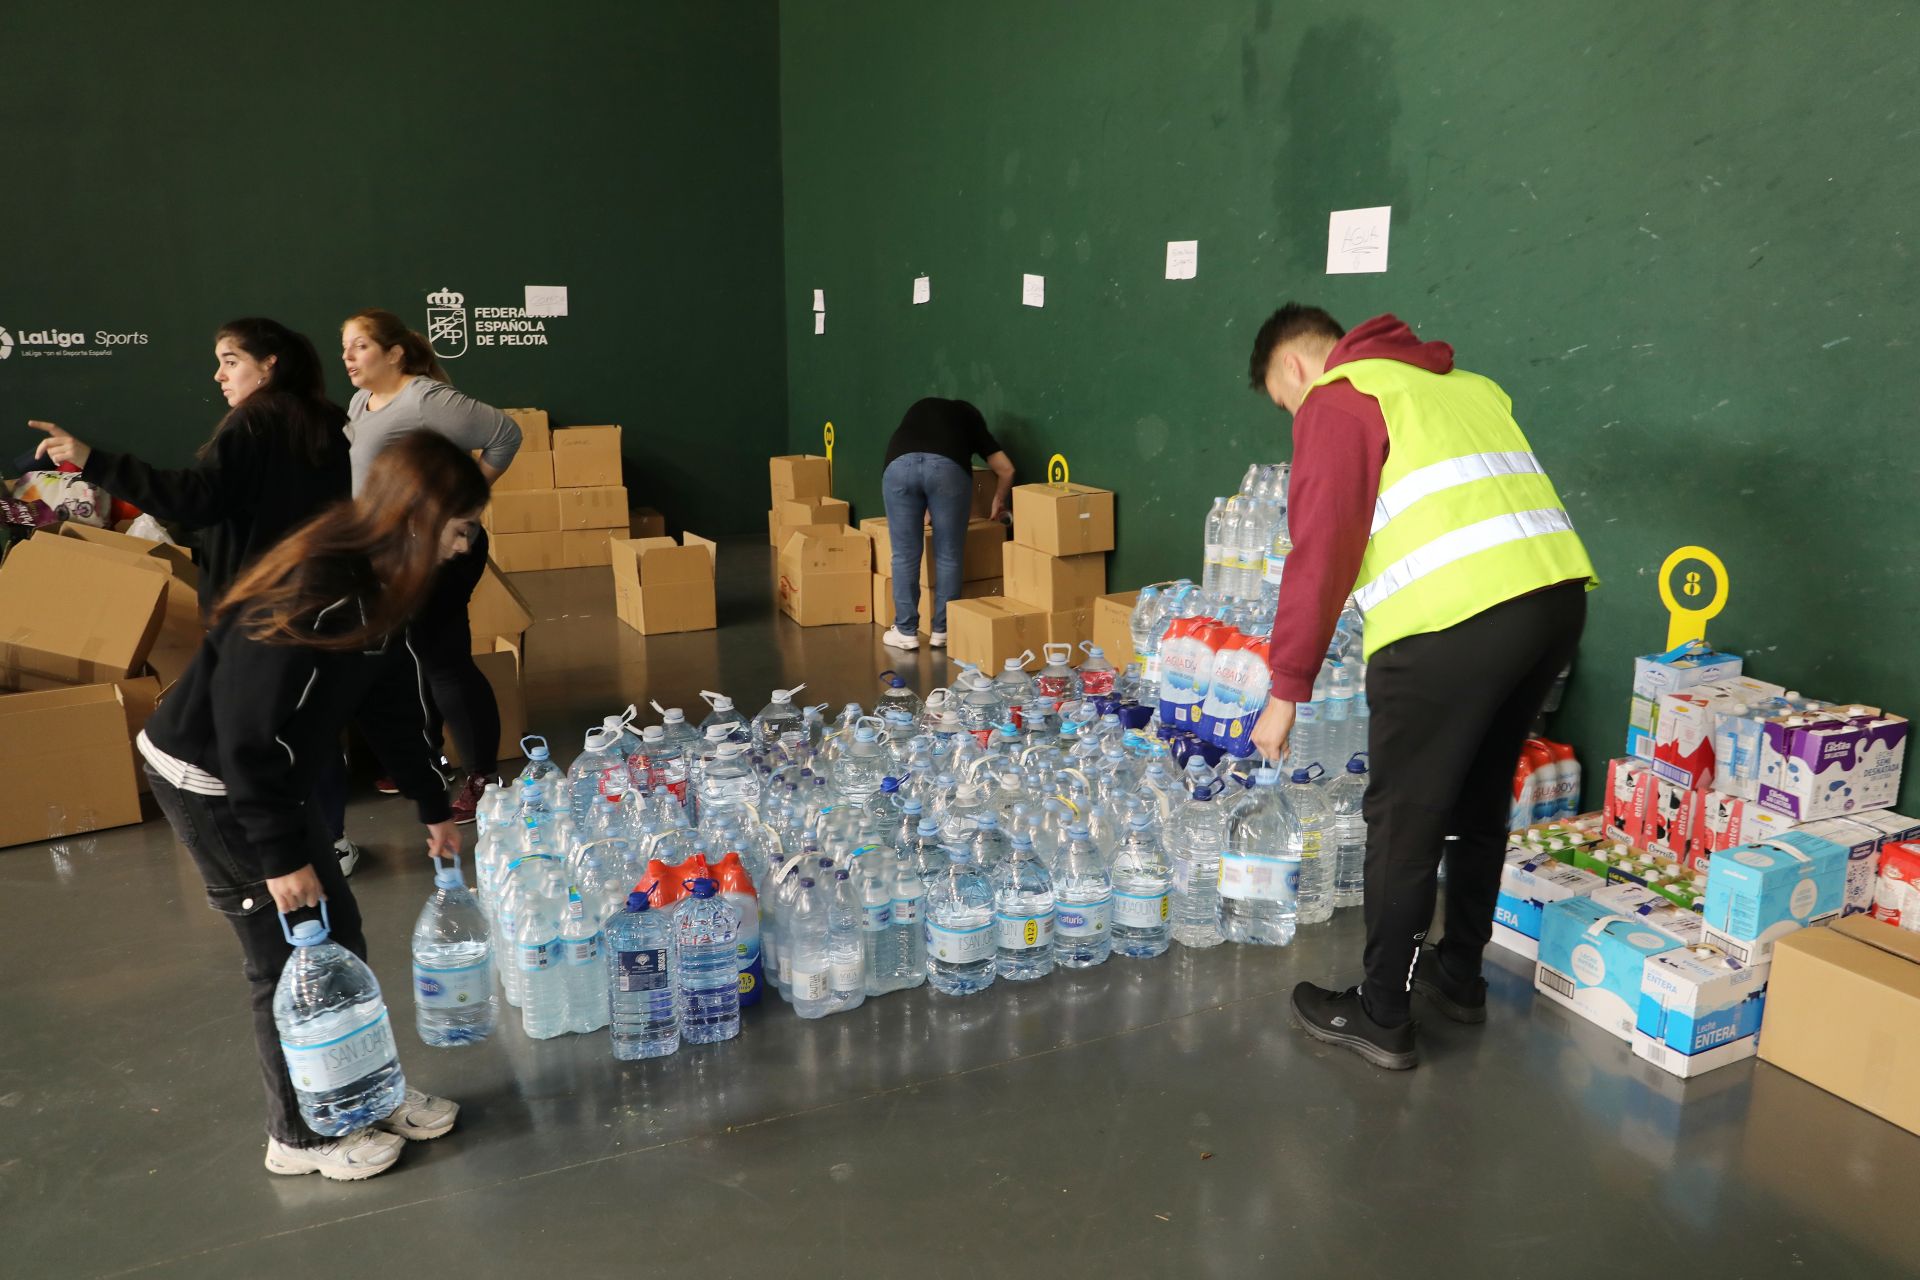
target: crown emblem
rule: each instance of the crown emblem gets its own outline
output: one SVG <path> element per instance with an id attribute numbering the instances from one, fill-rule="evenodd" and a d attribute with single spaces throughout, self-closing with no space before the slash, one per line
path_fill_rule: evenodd
<path id="1" fill-rule="evenodd" d="M 430 293 L 427 297 L 428 304 L 432 306 L 445 307 L 458 307 L 464 304 L 464 294 L 444 288 L 438 292 Z"/>

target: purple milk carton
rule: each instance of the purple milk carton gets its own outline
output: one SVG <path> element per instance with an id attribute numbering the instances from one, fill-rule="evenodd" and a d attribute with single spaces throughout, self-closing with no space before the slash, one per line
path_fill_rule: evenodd
<path id="1" fill-rule="evenodd" d="M 1803 822 L 1892 806 L 1898 794 L 1909 727 L 1908 720 L 1868 707 L 1850 706 L 1772 717 L 1762 724 L 1759 800 L 1762 807 Z"/>

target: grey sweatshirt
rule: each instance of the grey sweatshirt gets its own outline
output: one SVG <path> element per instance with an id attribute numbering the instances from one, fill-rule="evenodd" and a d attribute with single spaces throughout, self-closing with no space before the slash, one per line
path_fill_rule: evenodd
<path id="1" fill-rule="evenodd" d="M 359 390 L 351 400 L 346 435 L 349 442 L 353 493 L 359 495 L 373 461 L 393 440 L 413 430 L 432 430 L 468 451 L 481 450 L 484 463 L 504 471 L 520 448 L 521 430 L 507 415 L 429 377 L 415 376 L 381 410 L 368 410 L 369 391 Z"/>

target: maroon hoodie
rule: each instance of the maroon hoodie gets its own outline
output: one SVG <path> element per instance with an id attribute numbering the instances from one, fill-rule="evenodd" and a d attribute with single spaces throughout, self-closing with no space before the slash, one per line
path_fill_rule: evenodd
<path id="1" fill-rule="evenodd" d="M 1388 444 L 1387 429 L 1377 401 L 1343 380 L 1313 389 L 1295 416 L 1288 516 L 1293 549 L 1286 560 L 1269 654 L 1272 696 L 1295 703 L 1308 701 L 1344 604 L 1355 584 L 1369 536 Z M 1394 315 L 1382 315 L 1363 322 L 1337 343 L 1327 357 L 1327 369 L 1359 359 L 1387 358 L 1443 375 L 1453 368 L 1453 349 L 1444 342 L 1423 342 Z"/>

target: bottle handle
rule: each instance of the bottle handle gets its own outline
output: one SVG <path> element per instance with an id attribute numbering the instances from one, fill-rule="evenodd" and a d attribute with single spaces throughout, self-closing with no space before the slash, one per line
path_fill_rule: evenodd
<path id="1" fill-rule="evenodd" d="M 288 922 L 288 912 L 277 912 L 278 920 L 284 938 L 290 946 L 295 945 L 293 935 Z M 323 897 L 320 902 L 319 907 L 323 931 L 330 936 L 330 918 L 327 907 L 327 900 Z"/>

